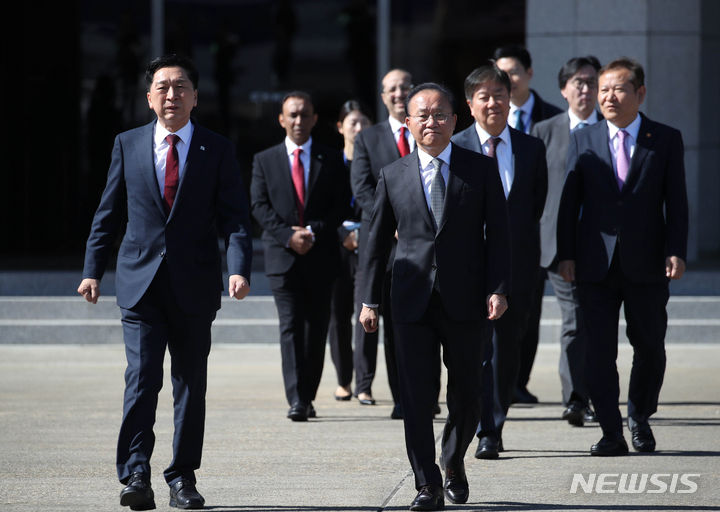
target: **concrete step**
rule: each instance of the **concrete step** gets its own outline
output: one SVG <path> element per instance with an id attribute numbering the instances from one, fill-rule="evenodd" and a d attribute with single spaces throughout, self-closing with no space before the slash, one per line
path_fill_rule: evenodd
<path id="1" fill-rule="evenodd" d="M 6 297 L 0 297 L 0 344 L 39 343 L 61 344 L 66 343 L 122 343 L 122 333 L 119 310 L 116 305 L 114 297 L 102 296 L 96 305 L 89 304 L 78 297 Z M 222 306 L 212 327 L 212 335 L 214 343 L 276 343 L 278 339 L 278 321 L 273 298 L 268 295 L 259 295 L 240 301 L 223 298 Z M 681 296 L 669 298 L 667 343 L 720 343 L 720 296 Z M 560 311 L 554 296 L 544 296 L 541 322 L 540 343 L 555 343 L 559 342 L 561 323 Z M 619 339 L 625 341 L 625 323 L 621 313 Z"/>

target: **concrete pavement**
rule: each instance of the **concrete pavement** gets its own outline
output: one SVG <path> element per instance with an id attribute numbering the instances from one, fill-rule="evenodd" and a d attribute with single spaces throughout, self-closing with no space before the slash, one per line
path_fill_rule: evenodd
<path id="1" fill-rule="evenodd" d="M 377 406 L 361 406 L 356 402 L 337 402 L 331 397 L 336 384 L 329 354 L 316 405 L 319 417 L 304 424 L 287 421 L 277 344 L 216 344 L 211 352 L 207 422 L 203 466 L 198 472 L 198 486 L 210 510 L 280 512 L 405 510 L 416 493 L 404 449 L 402 422 L 389 419 L 391 407 L 382 358 L 378 359 Z M 496 462 L 473 459 L 475 444 L 469 450 L 466 462 L 471 494 L 468 505 L 446 505 L 449 510 L 523 511 L 582 510 L 720 510 L 720 344 L 674 344 L 668 339 L 668 367 L 660 407 L 653 422 L 659 453 L 613 458 L 589 457 L 589 446 L 601 437 L 598 427 L 573 428 L 558 419 L 562 408 L 557 374 L 558 344 L 541 343 L 530 386 L 542 402 L 534 407 L 512 407 L 504 434 L 506 450 Z M 121 412 L 124 360 L 122 344 L 92 344 L 82 345 L 0 345 L 0 511 L 121 511 L 114 467 L 114 449 Z M 162 470 L 171 458 L 172 425 L 169 368 L 158 411 L 152 481 L 159 510 L 169 510 Z M 621 345 L 619 361 L 622 393 L 626 394 L 631 353 L 626 343 Z M 643 474 L 648 475 L 642 493 L 619 493 L 633 477 L 639 489 Z M 439 437 L 443 422 L 440 416 L 434 426 Z M 582 489 L 594 480 L 590 494 Z"/>

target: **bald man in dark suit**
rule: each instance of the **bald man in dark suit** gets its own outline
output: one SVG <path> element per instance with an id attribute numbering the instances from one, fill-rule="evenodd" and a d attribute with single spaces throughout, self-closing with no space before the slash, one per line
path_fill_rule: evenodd
<path id="1" fill-rule="evenodd" d="M 450 93 L 436 83 L 417 85 L 408 95 L 406 121 L 418 145 L 415 151 L 381 170 L 371 219 L 367 250 L 361 262 L 367 277 L 360 322 L 368 332 L 376 331 L 386 262 L 393 235 L 397 229 L 398 243 L 392 271 L 391 299 L 394 313 L 400 396 L 403 409 L 406 445 L 418 492 L 409 510 L 442 510 L 445 496 L 453 503 L 467 503 L 469 491 L 463 458 L 474 434 L 481 408 L 481 366 L 486 318 L 477 312 L 486 311 L 489 319 L 500 318 L 507 308 L 506 296 L 510 279 L 507 213 L 499 178 L 491 159 L 450 143 L 456 119 Z M 440 345 L 448 372 L 447 400 L 448 414 L 442 438 L 441 465 L 445 471 L 445 483 L 435 461 L 433 409 L 439 388 L 435 376 L 440 360 Z"/>

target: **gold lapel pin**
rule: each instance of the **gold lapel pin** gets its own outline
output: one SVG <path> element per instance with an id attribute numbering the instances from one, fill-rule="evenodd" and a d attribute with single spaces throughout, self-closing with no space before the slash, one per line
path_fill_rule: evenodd
<path id="1" fill-rule="evenodd" d="M 650 138 L 651 137 L 651 133 L 649 132 L 647 132 L 646 135 L 647 138 Z"/>

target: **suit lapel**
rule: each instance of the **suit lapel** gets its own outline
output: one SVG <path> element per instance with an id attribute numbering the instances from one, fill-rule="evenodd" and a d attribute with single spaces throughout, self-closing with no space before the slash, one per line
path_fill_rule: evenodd
<path id="1" fill-rule="evenodd" d="M 308 179 L 308 184 L 305 191 L 305 208 L 306 208 L 315 184 L 321 171 L 324 159 L 324 154 L 322 151 L 316 150 L 316 146 L 313 142 L 311 149 L 310 162 L 310 167 Z"/>
<path id="2" fill-rule="evenodd" d="M 277 183 L 286 204 L 296 205 L 296 198 L 288 156 L 286 152 L 286 147 L 284 142 L 276 145 L 271 157 L 271 161 L 269 164 L 269 171 L 273 177 L 272 180 Z M 297 212 L 295 206 L 292 210 Z M 308 196 L 307 189 L 305 195 Z"/>
<path id="3" fill-rule="evenodd" d="M 387 156 L 386 161 L 391 162 L 400 158 L 401 158 L 400 154 L 389 120 L 386 120 L 383 124 L 383 133 L 379 140 L 380 142 L 385 141 L 387 142 L 385 148 L 387 152 Z"/>
<path id="4" fill-rule="evenodd" d="M 462 146 L 466 148 L 481 154 L 484 154 L 476 128 L 474 122 L 472 125 L 464 130 L 458 134 L 457 143 Z"/>
<path id="5" fill-rule="evenodd" d="M 206 153 L 215 149 L 209 146 L 206 140 L 205 133 L 201 127 L 195 123 L 186 161 L 181 176 L 175 200 L 168 219 L 172 218 L 173 214 L 183 200 L 183 191 L 186 189 L 192 189 L 194 180 L 196 176 L 205 167 Z"/>
<path id="6" fill-rule="evenodd" d="M 406 184 L 405 188 L 411 197 L 411 202 L 415 205 L 414 208 L 421 212 L 421 214 L 431 231 L 435 232 L 435 224 L 425 198 L 424 185 L 422 181 L 418 154 L 417 149 L 412 152 L 410 157 L 402 162 L 406 166 L 404 170 L 404 180 Z"/>
<path id="7" fill-rule="evenodd" d="M 134 155 L 135 163 L 134 168 L 139 169 L 149 188 L 153 201 L 164 217 L 165 215 L 164 206 L 158 183 L 155 167 L 153 141 L 154 129 L 156 121 L 154 121 L 144 126 L 144 128 L 139 134 L 140 140 L 139 144 L 132 146 L 135 148 Z"/>
<path id="8" fill-rule="evenodd" d="M 462 189 L 462 180 L 457 177 L 453 171 L 455 169 L 462 165 L 457 157 L 458 151 L 453 150 L 451 154 L 449 165 L 448 182 L 446 187 L 446 191 L 443 212 L 443 218 L 440 226 L 438 232 L 442 230 L 451 216 L 455 208 L 459 203 L 459 199 Z"/>
<path id="9" fill-rule="evenodd" d="M 619 193 L 620 192 L 617 181 L 614 168 L 613 156 L 610 150 L 608 128 L 606 123 L 599 122 L 594 125 L 583 129 L 583 131 L 597 129 L 599 132 L 599 136 L 595 137 L 596 136 L 591 137 L 591 144 L 598 144 L 594 148 L 596 154 L 607 164 L 607 168 L 603 170 L 604 174 L 610 185 L 611 189 Z"/>
<path id="10" fill-rule="evenodd" d="M 560 116 L 555 122 L 556 127 L 553 127 L 553 132 L 558 138 L 558 147 L 565 148 L 565 153 L 567 153 L 567 148 L 569 148 L 570 137 L 569 122 L 569 116 L 566 111 L 563 116 Z"/>
<path id="11" fill-rule="evenodd" d="M 517 130 L 510 128 L 510 136 L 512 148 L 513 179 L 507 199 L 509 203 L 515 195 L 514 193 L 518 186 L 524 179 L 524 172 L 528 167 L 526 157 L 528 152 L 524 150 L 524 144 Z"/>

